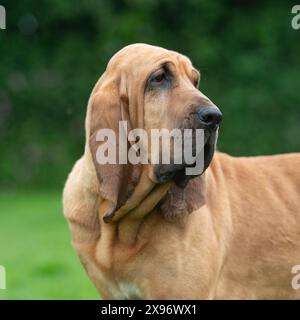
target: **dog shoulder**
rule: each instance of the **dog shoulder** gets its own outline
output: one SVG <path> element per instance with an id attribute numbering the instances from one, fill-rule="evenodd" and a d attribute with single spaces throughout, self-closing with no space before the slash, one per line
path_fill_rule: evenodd
<path id="1" fill-rule="evenodd" d="M 98 218 L 98 208 L 100 199 L 98 189 L 98 184 L 95 172 L 94 173 L 93 168 L 88 166 L 84 157 L 82 157 L 76 162 L 67 179 L 63 192 L 63 205 L 64 215 L 69 222 L 78 224 L 90 228 L 94 228 L 96 224 L 95 223 Z"/>

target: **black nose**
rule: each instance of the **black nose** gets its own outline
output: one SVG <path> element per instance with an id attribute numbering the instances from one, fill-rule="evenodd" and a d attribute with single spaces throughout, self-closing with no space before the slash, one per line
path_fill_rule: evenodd
<path id="1" fill-rule="evenodd" d="M 198 112 L 198 116 L 200 120 L 207 128 L 212 129 L 216 129 L 220 123 L 222 119 L 222 114 L 220 110 L 215 106 L 211 107 L 205 107 L 207 106 L 203 107 L 200 107 Z"/>

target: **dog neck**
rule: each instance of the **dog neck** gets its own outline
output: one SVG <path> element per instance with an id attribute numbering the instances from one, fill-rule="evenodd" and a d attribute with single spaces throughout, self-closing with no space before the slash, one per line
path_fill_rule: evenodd
<path id="1" fill-rule="evenodd" d="M 166 183 L 162 185 L 155 185 L 147 194 L 140 198 L 134 197 L 116 212 L 113 219 L 109 224 L 114 224 L 117 226 L 118 238 L 122 243 L 133 244 L 137 241 L 140 228 L 144 221 L 151 215 L 151 216 L 159 214 L 161 216 L 166 220 L 171 220 L 175 223 L 177 220 L 181 223 L 188 214 L 198 209 L 206 203 L 206 181 L 209 174 L 205 173 L 206 174 L 193 179 L 192 179 L 184 189 L 176 187 L 173 182 Z M 101 208 L 99 213 L 102 218 L 110 204 L 104 204 Z"/>
<path id="2" fill-rule="evenodd" d="M 122 243 L 131 245 L 136 242 L 140 227 L 144 219 L 155 209 L 157 205 L 165 196 L 168 191 L 172 186 L 174 182 L 170 182 L 162 185 L 154 185 L 150 192 L 139 199 L 141 201 L 137 201 L 134 196 L 131 201 L 129 201 L 115 213 L 113 218 L 108 224 L 114 224 L 118 233 L 118 240 Z M 104 200 L 101 204 L 99 210 L 99 215 L 100 219 L 104 217 L 110 205 L 108 201 Z"/>

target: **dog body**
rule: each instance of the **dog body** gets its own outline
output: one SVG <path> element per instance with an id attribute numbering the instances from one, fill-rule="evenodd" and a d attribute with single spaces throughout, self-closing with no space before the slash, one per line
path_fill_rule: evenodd
<path id="1" fill-rule="evenodd" d="M 104 298 L 117 299 L 243 299 L 300 298 L 299 291 L 293 289 L 291 285 L 292 277 L 291 268 L 300 262 L 300 217 L 299 210 L 300 176 L 297 171 L 300 166 L 300 154 L 293 154 L 263 157 L 235 158 L 217 152 L 206 174 L 207 184 L 207 204 L 191 214 L 183 221 L 168 221 L 156 210 L 146 217 L 139 231 L 138 240 L 134 245 L 127 245 L 118 239 L 118 225 L 101 224 L 101 235 L 98 218 L 98 207 L 101 201 L 97 192 L 97 179 L 91 162 L 89 170 L 84 158 L 78 161 L 69 177 L 65 190 L 64 199 L 66 216 L 70 222 L 74 245 L 89 275 Z"/>
<path id="2" fill-rule="evenodd" d="M 126 175 L 126 182 L 134 187 L 124 201 L 116 204 L 109 191 L 120 180 L 115 180 L 112 171 L 106 176 L 98 167 L 93 156 L 95 149 L 92 141 L 93 129 L 100 127 L 90 123 L 97 117 L 91 112 L 94 103 L 99 97 L 97 91 L 101 87 L 107 89 L 102 77 L 93 91 L 88 110 L 86 126 L 87 142 L 84 155 L 75 165 L 67 180 L 63 197 L 65 215 L 68 220 L 75 248 L 89 276 L 103 297 L 109 299 L 272 299 L 300 298 L 300 292 L 292 288 L 292 267 L 300 263 L 300 213 L 299 209 L 300 183 L 300 153 L 274 156 L 235 158 L 219 152 L 215 153 L 205 173 L 177 189 L 171 183 L 158 183 L 154 173 L 160 171 L 152 167 L 142 168 L 139 174 L 135 174 L 136 167 Z M 146 128 L 163 125 L 149 114 L 142 126 Z M 210 106 L 210 100 L 201 94 L 195 93 L 196 100 Z M 146 103 L 155 94 L 151 88 L 151 94 L 145 97 Z M 149 102 L 146 108 L 155 108 L 155 103 Z M 181 207 L 180 215 L 172 214 Z M 208 141 L 215 137 L 213 129 Z M 151 109 L 156 114 L 163 111 Z M 185 89 L 191 95 L 193 89 Z M 174 85 L 171 90 L 180 90 Z M 182 203 L 177 201 L 182 194 Z M 156 94 L 155 101 L 160 100 Z"/>

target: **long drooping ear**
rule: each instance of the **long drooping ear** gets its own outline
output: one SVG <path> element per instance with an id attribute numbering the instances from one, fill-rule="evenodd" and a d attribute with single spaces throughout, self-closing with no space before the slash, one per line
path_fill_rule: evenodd
<path id="1" fill-rule="evenodd" d="M 186 188 L 181 188 L 175 185 L 169 190 L 166 196 L 162 201 L 160 205 L 160 208 L 167 219 L 175 219 L 183 217 L 188 214 L 198 209 L 205 204 L 206 198 L 206 177 L 204 172 L 202 175 L 195 178 L 189 181 L 185 187 Z"/>
<path id="2" fill-rule="evenodd" d="M 119 157 L 119 141 L 120 133 L 127 136 L 127 132 L 120 132 L 120 130 L 126 130 L 123 125 L 119 126 L 120 121 L 126 121 L 128 132 L 131 128 L 131 125 L 128 112 L 129 102 L 126 92 L 125 80 L 119 79 L 109 79 L 102 83 L 98 84 L 94 90 L 90 99 L 88 115 L 89 123 L 88 141 L 93 161 L 99 182 L 101 197 L 110 202 L 108 212 L 103 213 L 107 216 L 111 215 L 124 204 L 130 195 L 134 190 L 135 185 L 138 183 L 140 172 L 140 166 L 133 166 L 128 163 L 127 158 L 122 162 L 125 164 L 120 164 Z M 107 129 L 115 135 L 115 144 L 111 146 L 115 148 L 115 163 L 99 163 L 99 159 L 97 155 L 98 148 L 107 141 L 99 141 L 99 131 L 103 129 Z M 128 148 L 127 141 L 121 146 L 121 148 Z"/>

